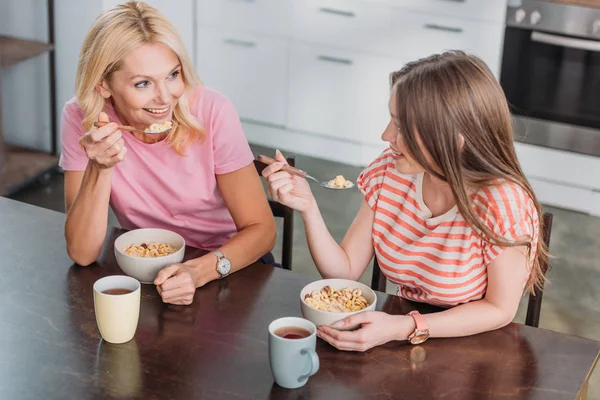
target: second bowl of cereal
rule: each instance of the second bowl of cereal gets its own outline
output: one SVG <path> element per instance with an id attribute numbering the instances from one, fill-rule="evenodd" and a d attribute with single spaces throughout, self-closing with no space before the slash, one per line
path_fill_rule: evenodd
<path id="1" fill-rule="evenodd" d="M 334 323 L 347 317 L 365 311 L 375 311 L 376 303 L 377 298 L 375 292 L 367 286 L 359 282 L 345 279 L 325 279 L 313 282 L 305 286 L 300 293 L 301 312 L 304 317 L 312 322 L 317 326 L 330 326 Z M 346 327 L 345 330 L 353 329 L 356 327 Z"/>
<path id="2" fill-rule="evenodd" d="M 174 232 L 168 230 L 155 228 L 144 228 L 130 231 L 123 234 L 116 239 L 114 243 L 115 255 L 117 263 L 126 274 L 137 279 L 142 283 L 152 283 L 159 271 L 168 265 L 173 264 L 181 263 L 183 259 L 185 250 L 185 241 L 182 236 Z"/>

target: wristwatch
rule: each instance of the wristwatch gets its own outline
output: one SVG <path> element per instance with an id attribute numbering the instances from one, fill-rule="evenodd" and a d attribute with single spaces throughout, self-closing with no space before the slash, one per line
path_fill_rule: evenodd
<path id="1" fill-rule="evenodd" d="M 217 250 L 212 252 L 217 258 L 217 264 L 216 269 L 219 274 L 220 274 L 220 278 L 222 278 L 226 276 L 230 273 L 231 269 L 231 264 L 230 260 L 225 257 L 220 251 Z"/>
<path id="2" fill-rule="evenodd" d="M 428 339 L 430 335 L 425 318 L 417 311 L 412 311 L 406 314 L 414 318 L 416 327 L 414 332 L 409 335 L 408 340 L 412 345 L 420 344 L 424 342 Z"/>

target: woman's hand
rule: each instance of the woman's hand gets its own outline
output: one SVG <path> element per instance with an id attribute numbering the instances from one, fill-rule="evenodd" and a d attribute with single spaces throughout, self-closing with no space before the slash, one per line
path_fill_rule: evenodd
<path id="1" fill-rule="evenodd" d="M 407 340 L 408 336 L 414 331 L 414 321 L 412 317 L 406 316 L 391 315 L 383 312 L 374 311 L 360 313 L 341 320 L 332 325 L 334 327 L 323 326 L 319 327 L 317 331 L 318 336 L 340 350 L 353 351 L 365 351 L 393 340 Z M 359 329 L 352 331 L 340 331 L 334 328 L 341 328 L 354 326 L 361 325 Z"/>
<path id="2" fill-rule="evenodd" d="M 82 136 L 79 142 L 89 160 L 100 169 L 108 169 L 113 167 L 119 162 L 123 160 L 127 152 L 122 134 L 117 128 L 117 123 L 111 122 L 101 127 L 93 130 Z M 98 119 L 99 122 L 109 122 L 108 116 L 103 112 L 101 112 Z"/>
<path id="3" fill-rule="evenodd" d="M 200 271 L 197 266 L 184 263 L 170 265 L 159 271 L 154 282 L 161 297 L 164 303 L 183 305 L 188 305 L 192 303 L 196 289 Z"/>
<path id="4" fill-rule="evenodd" d="M 307 212 L 316 206 L 316 202 L 306 179 L 295 176 L 281 170 L 284 165 L 288 164 L 281 152 L 277 151 L 275 158 L 278 162 L 268 166 L 263 170 L 262 175 L 268 182 L 268 187 L 269 195 L 276 201 L 300 212 Z"/>

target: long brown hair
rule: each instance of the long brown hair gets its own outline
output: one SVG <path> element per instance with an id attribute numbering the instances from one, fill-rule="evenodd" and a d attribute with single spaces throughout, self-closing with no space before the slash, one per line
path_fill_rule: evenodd
<path id="1" fill-rule="evenodd" d="M 191 60 L 175 27 L 156 9 L 141 1 L 130 1 L 118 5 L 98 16 L 86 36 L 81 50 L 76 77 L 76 93 L 79 105 L 84 112 L 83 127 L 87 130 L 91 129 L 99 114 L 105 108 L 105 99 L 96 91 L 96 86 L 104 80 L 110 80 L 111 74 L 120 68 L 124 57 L 132 51 L 146 43 L 163 43 L 172 49 L 177 55 L 182 67 L 182 77 L 187 91 L 179 99 L 173 114 L 173 127 L 166 140 L 178 154 L 183 155 L 191 143 L 204 137 L 204 129 L 190 111 L 190 95 L 201 83 L 194 70 Z"/>
<path id="2" fill-rule="evenodd" d="M 391 75 L 391 83 L 396 97 L 399 128 L 410 154 L 432 175 L 449 184 L 460 212 L 466 221 L 482 239 L 489 243 L 505 247 L 527 246 L 530 259 L 532 248 L 531 238 L 512 242 L 496 236 L 478 215 L 469 192 L 497 183 L 500 178 L 520 185 L 534 202 L 540 223 L 537 248 L 527 287 L 533 293 L 543 285 L 545 278 L 541 265 L 548 259 L 548 250 L 541 239 L 543 235 L 542 208 L 523 172 L 516 155 L 513 140 L 512 118 L 503 90 L 483 61 L 476 57 L 459 51 L 450 51 L 413 62 Z M 465 138 L 461 148 L 458 132 Z M 429 154 L 431 162 L 426 158 L 425 153 Z"/>

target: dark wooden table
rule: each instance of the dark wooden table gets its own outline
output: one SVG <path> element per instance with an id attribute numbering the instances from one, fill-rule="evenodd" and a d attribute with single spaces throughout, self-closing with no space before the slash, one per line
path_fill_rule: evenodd
<path id="1" fill-rule="evenodd" d="M 319 340 L 317 350 L 321 359 L 321 369 L 303 389 L 285 390 L 274 384 L 268 362 L 267 327 L 270 321 L 283 316 L 300 316 L 299 291 L 312 278 L 295 273 L 257 264 L 198 290 L 192 306 L 172 306 L 163 304 L 153 286 L 143 285 L 140 321 L 134 340 L 124 345 L 111 345 L 102 342 L 96 324 L 93 308 L 92 284 L 97 278 L 121 272 L 114 260 L 112 242 L 119 231 L 109 234 L 100 262 L 89 267 L 72 265 L 64 250 L 63 215 L 0 197 L 0 399 L 111 399 L 132 398 L 155 399 L 464 399 L 574 399 L 581 395 L 599 354 L 600 344 L 595 341 L 514 324 L 497 331 L 466 338 L 431 340 L 417 347 L 395 342 L 364 353 L 340 352 Z M 377 295 L 379 308 L 395 314 L 408 312 L 416 305 L 382 293 Z"/>

